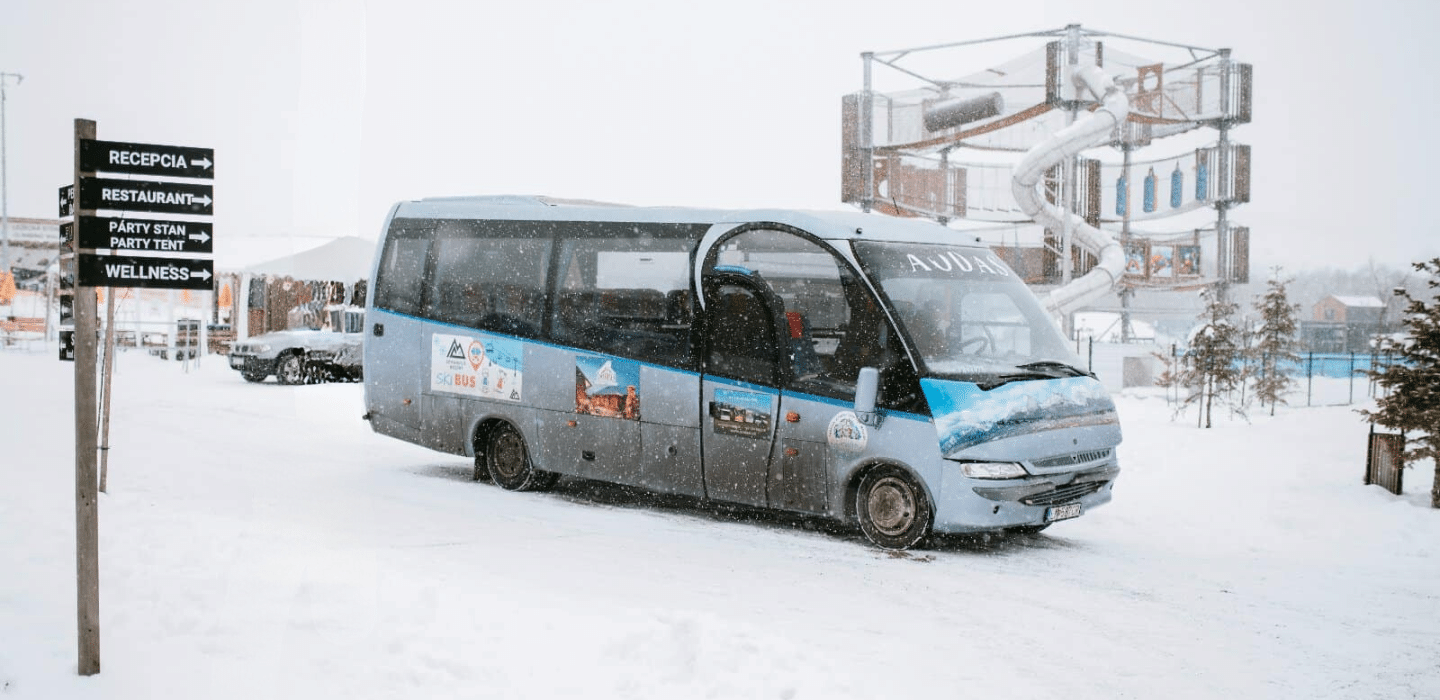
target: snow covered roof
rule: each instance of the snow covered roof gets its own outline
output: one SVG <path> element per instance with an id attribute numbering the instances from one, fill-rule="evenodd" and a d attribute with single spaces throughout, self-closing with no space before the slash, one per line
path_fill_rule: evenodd
<path id="1" fill-rule="evenodd" d="M 1379 299 L 1372 296 L 1353 296 L 1329 295 L 1338 301 L 1343 305 L 1347 307 L 1357 307 L 1382 308 L 1385 304 Z"/>
<path id="2" fill-rule="evenodd" d="M 357 237 L 342 237 L 306 251 L 249 266 L 243 271 L 258 274 L 288 276 L 298 280 L 311 281 L 351 282 L 368 278 L 376 246 L 376 242 Z"/>

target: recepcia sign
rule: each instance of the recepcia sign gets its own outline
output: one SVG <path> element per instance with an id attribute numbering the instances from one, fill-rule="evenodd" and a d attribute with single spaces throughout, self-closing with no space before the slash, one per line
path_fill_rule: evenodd
<path id="1" fill-rule="evenodd" d="M 82 140 L 80 144 L 81 172 L 105 172 L 199 178 L 214 178 L 213 149 L 192 147 L 86 140 Z"/>
<path id="2" fill-rule="evenodd" d="M 107 249 L 119 251 L 171 252 L 213 254 L 213 225 L 209 222 L 177 221 L 80 216 L 80 249 Z"/>
<path id="3" fill-rule="evenodd" d="M 80 183 L 79 208 L 83 210 L 92 210 L 96 209 L 201 215 L 213 215 L 213 186 L 200 184 L 96 178 L 83 178 Z"/>
<path id="4" fill-rule="evenodd" d="M 79 285 L 83 287 L 145 288 L 207 290 L 212 289 L 213 269 L 213 259 L 184 259 L 145 257 L 126 255 L 106 255 L 80 254 L 79 259 Z"/>

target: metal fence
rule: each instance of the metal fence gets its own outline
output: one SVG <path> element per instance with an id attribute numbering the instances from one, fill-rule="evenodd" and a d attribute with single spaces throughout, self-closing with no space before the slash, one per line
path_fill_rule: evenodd
<path id="1" fill-rule="evenodd" d="M 1368 373 L 1372 370 L 1393 364 L 1394 358 L 1387 354 L 1356 354 L 1306 353 L 1298 363 L 1282 363 L 1280 368 L 1298 380 L 1303 379 L 1307 406 L 1324 405 L 1353 405 L 1358 395 L 1361 399 L 1374 398 L 1377 386 Z M 1343 380 L 1343 384 L 1330 380 L 1338 380 Z"/>
<path id="2" fill-rule="evenodd" d="M 1372 370 L 1384 368 L 1401 362 L 1400 358 L 1388 353 L 1305 353 L 1296 362 L 1288 361 L 1278 363 L 1277 369 L 1289 375 L 1297 383 L 1286 396 L 1290 406 L 1342 406 L 1377 397 L 1382 390 L 1369 374 Z M 1252 359 L 1237 360 L 1236 369 L 1256 372 L 1261 363 Z M 1172 346 L 1169 353 L 1177 366 L 1187 362 L 1186 352 Z M 1299 394 L 1303 392 L 1304 401 L 1302 405 Z"/>

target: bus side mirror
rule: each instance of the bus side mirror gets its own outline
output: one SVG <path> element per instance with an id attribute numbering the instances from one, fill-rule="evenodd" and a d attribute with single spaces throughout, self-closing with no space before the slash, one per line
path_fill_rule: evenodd
<path id="1" fill-rule="evenodd" d="M 878 427 L 880 420 L 880 415 L 876 410 L 876 403 L 879 385 L 879 371 L 873 367 L 863 367 L 859 371 L 854 402 L 854 410 L 862 424 Z"/>

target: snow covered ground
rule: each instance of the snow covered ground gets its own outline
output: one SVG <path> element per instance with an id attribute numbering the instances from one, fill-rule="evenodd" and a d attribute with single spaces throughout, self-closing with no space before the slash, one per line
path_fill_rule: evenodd
<path id="1" fill-rule="evenodd" d="M 621 489 L 565 479 L 552 494 L 518 494 L 470 481 L 468 462 L 374 435 L 362 420 L 360 385 L 250 385 L 215 356 L 192 369 L 134 351 L 118 361 L 107 495 L 100 500 L 102 673 L 76 676 L 72 368 L 45 351 L 0 353 L 0 698 L 446 698 L 450 697 L 723 698 L 1440 698 L 1440 511 L 1427 508 L 1432 466 L 1411 469 L 1403 497 L 1362 483 L 1366 426 L 1350 407 L 1296 408 L 1198 431 L 1192 416 L 1173 421 L 1160 393 L 1118 396 L 1125 437 L 1114 503 L 1033 538 L 952 542 L 899 557 L 867 546 L 853 530 L 675 499 L 646 499 Z"/>

